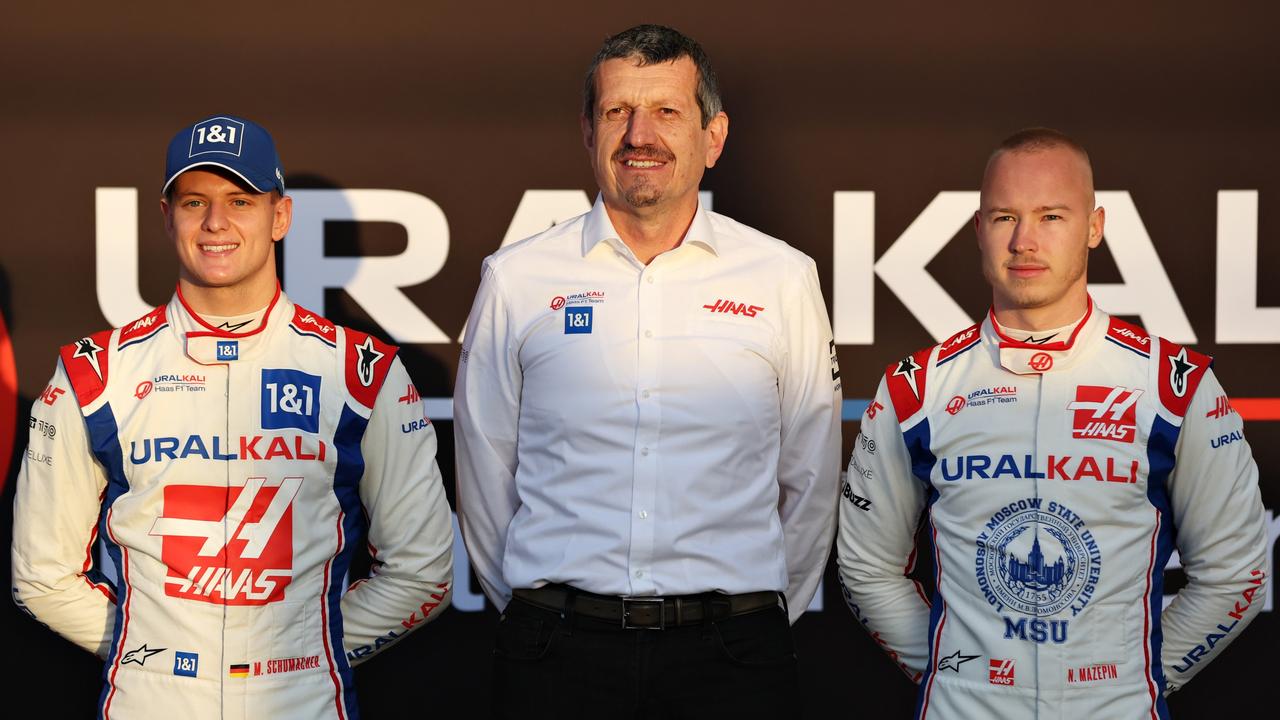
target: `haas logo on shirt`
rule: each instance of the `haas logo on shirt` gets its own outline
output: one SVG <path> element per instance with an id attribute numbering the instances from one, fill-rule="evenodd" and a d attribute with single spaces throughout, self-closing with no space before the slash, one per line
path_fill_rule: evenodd
<path id="1" fill-rule="evenodd" d="M 262 605 L 281 600 L 292 577 L 292 503 L 302 484 L 302 477 L 287 477 L 275 480 L 252 476 L 228 487 L 213 486 L 172 485 L 165 488 L 162 515 L 154 523 L 149 534 L 162 537 L 162 559 L 168 568 L 164 591 L 168 596 L 216 604 L 239 605 Z"/>

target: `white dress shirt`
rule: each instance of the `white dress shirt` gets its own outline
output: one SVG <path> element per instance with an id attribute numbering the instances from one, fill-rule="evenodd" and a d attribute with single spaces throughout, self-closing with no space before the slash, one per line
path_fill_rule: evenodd
<path id="1" fill-rule="evenodd" d="M 593 593 L 620 596 L 678 595 L 702 592 L 786 591 L 793 622 L 807 608 L 821 577 L 833 537 L 840 454 L 840 385 L 830 327 L 813 261 L 792 247 L 721 215 L 698 208 L 682 244 L 643 265 L 619 238 L 599 198 L 590 212 L 487 257 L 462 351 L 454 402 L 459 516 L 470 556 L 488 598 L 504 609 L 512 590 L 562 582 Z"/>

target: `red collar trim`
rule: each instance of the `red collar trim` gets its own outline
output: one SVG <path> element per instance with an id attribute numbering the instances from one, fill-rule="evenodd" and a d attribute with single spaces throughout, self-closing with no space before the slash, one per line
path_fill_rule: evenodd
<path id="1" fill-rule="evenodd" d="M 257 329 L 242 333 L 237 333 L 213 327 L 208 323 L 196 312 L 190 307 L 182 293 L 180 282 L 177 288 L 177 296 L 180 303 L 187 313 L 200 325 L 209 332 L 197 332 L 188 334 L 195 336 L 213 336 L 231 338 L 246 338 L 260 333 L 266 329 L 268 320 L 275 305 L 280 297 L 282 291 L 278 281 L 275 292 L 263 315 L 262 321 Z"/>
<path id="2" fill-rule="evenodd" d="M 1078 322 L 1067 340 L 1054 343 L 1043 344 L 1022 342 L 1014 339 L 1002 333 L 994 315 L 994 308 L 989 309 L 989 315 L 993 330 L 1001 340 L 999 348 L 1034 349 L 1049 351 L 1060 351 L 1069 350 L 1073 345 L 1077 336 L 1090 319 L 1093 308 L 1092 298 L 1089 296 L 1086 312 L 1082 319 Z"/>

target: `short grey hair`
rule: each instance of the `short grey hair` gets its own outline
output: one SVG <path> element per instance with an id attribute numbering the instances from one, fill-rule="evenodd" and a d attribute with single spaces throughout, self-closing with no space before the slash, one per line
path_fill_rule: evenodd
<path id="1" fill-rule="evenodd" d="M 593 60 L 587 72 L 584 91 L 583 116 L 589 119 L 594 119 L 596 96 L 595 82 L 597 69 L 603 62 L 613 59 L 637 59 L 640 66 L 675 61 L 688 56 L 695 65 L 698 75 L 695 97 L 701 112 L 701 124 L 704 129 L 723 109 L 717 80 L 709 58 L 697 42 L 672 28 L 653 24 L 644 24 L 629 29 L 607 38 Z"/>

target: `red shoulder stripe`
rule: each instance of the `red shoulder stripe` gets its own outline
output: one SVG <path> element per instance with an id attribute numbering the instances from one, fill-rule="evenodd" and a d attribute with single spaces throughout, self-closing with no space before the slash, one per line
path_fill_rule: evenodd
<path id="1" fill-rule="evenodd" d="M 62 347 L 60 353 L 62 361 L 80 405 L 84 407 L 96 400 L 104 391 L 108 375 L 108 346 L 113 330 L 104 330 Z"/>
<path id="2" fill-rule="evenodd" d="M 134 322 L 122 327 L 118 345 L 122 347 L 131 342 L 147 336 L 158 330 L 167 323 L 166 314 L 166 307 L 162 305 L 154 309 Z"/>
<path id="3" fill-rule="evenodd" d="M 898 362 L 887 367 L 885 373 L 887 385 L 899 423 L 903 422 L 921 409 L 925 395 L 926 369 L 932 348 L 927 348 L 918 351 Z"/>
<path id="4" fill-rule="evenodd" d="M 938 359 L 939 364 L 972 345 L 980 341 L 980 325 L 975 324 L 949 338 L 941 344 Z"/>
<path id="5" fill-rule="evenodd" d="M 295 312 L 290 323 L 292 327 L 300 333 L 314 336 L 326 342 L 332 346 L 336 344 L 336 328 L 335 324 L 323 317 L 313 312 L 295 304 Z"/>
<path id="6" fill-rule="evenodd" d="M 1145 355 L 1149 355 L 1151 350 L 1150 336 L 1143 328 L 1111 316 L 1107 336 L 1114 341 Z"/>
<path id="7" fill-rule="evenodd" d="M 348 390 L 355 399 L 366 407 L 372 409 L 375 403 L 376 397 L 386 377 L 398 347 L 382 342 L 371 335 L 347 328 L 345 328 L 345 377 Z"/>
<path id="8" fill-rule="evenodd" d="M 1212 363 L 1212 358 L 1162 338 L 1159 345 L 1160 349 L 1159 367 L 1157 380 L 1161 404 L 1172 413 L 1179 417 L 1185 416 L 1188 407 L 1198 385 Z"/>

